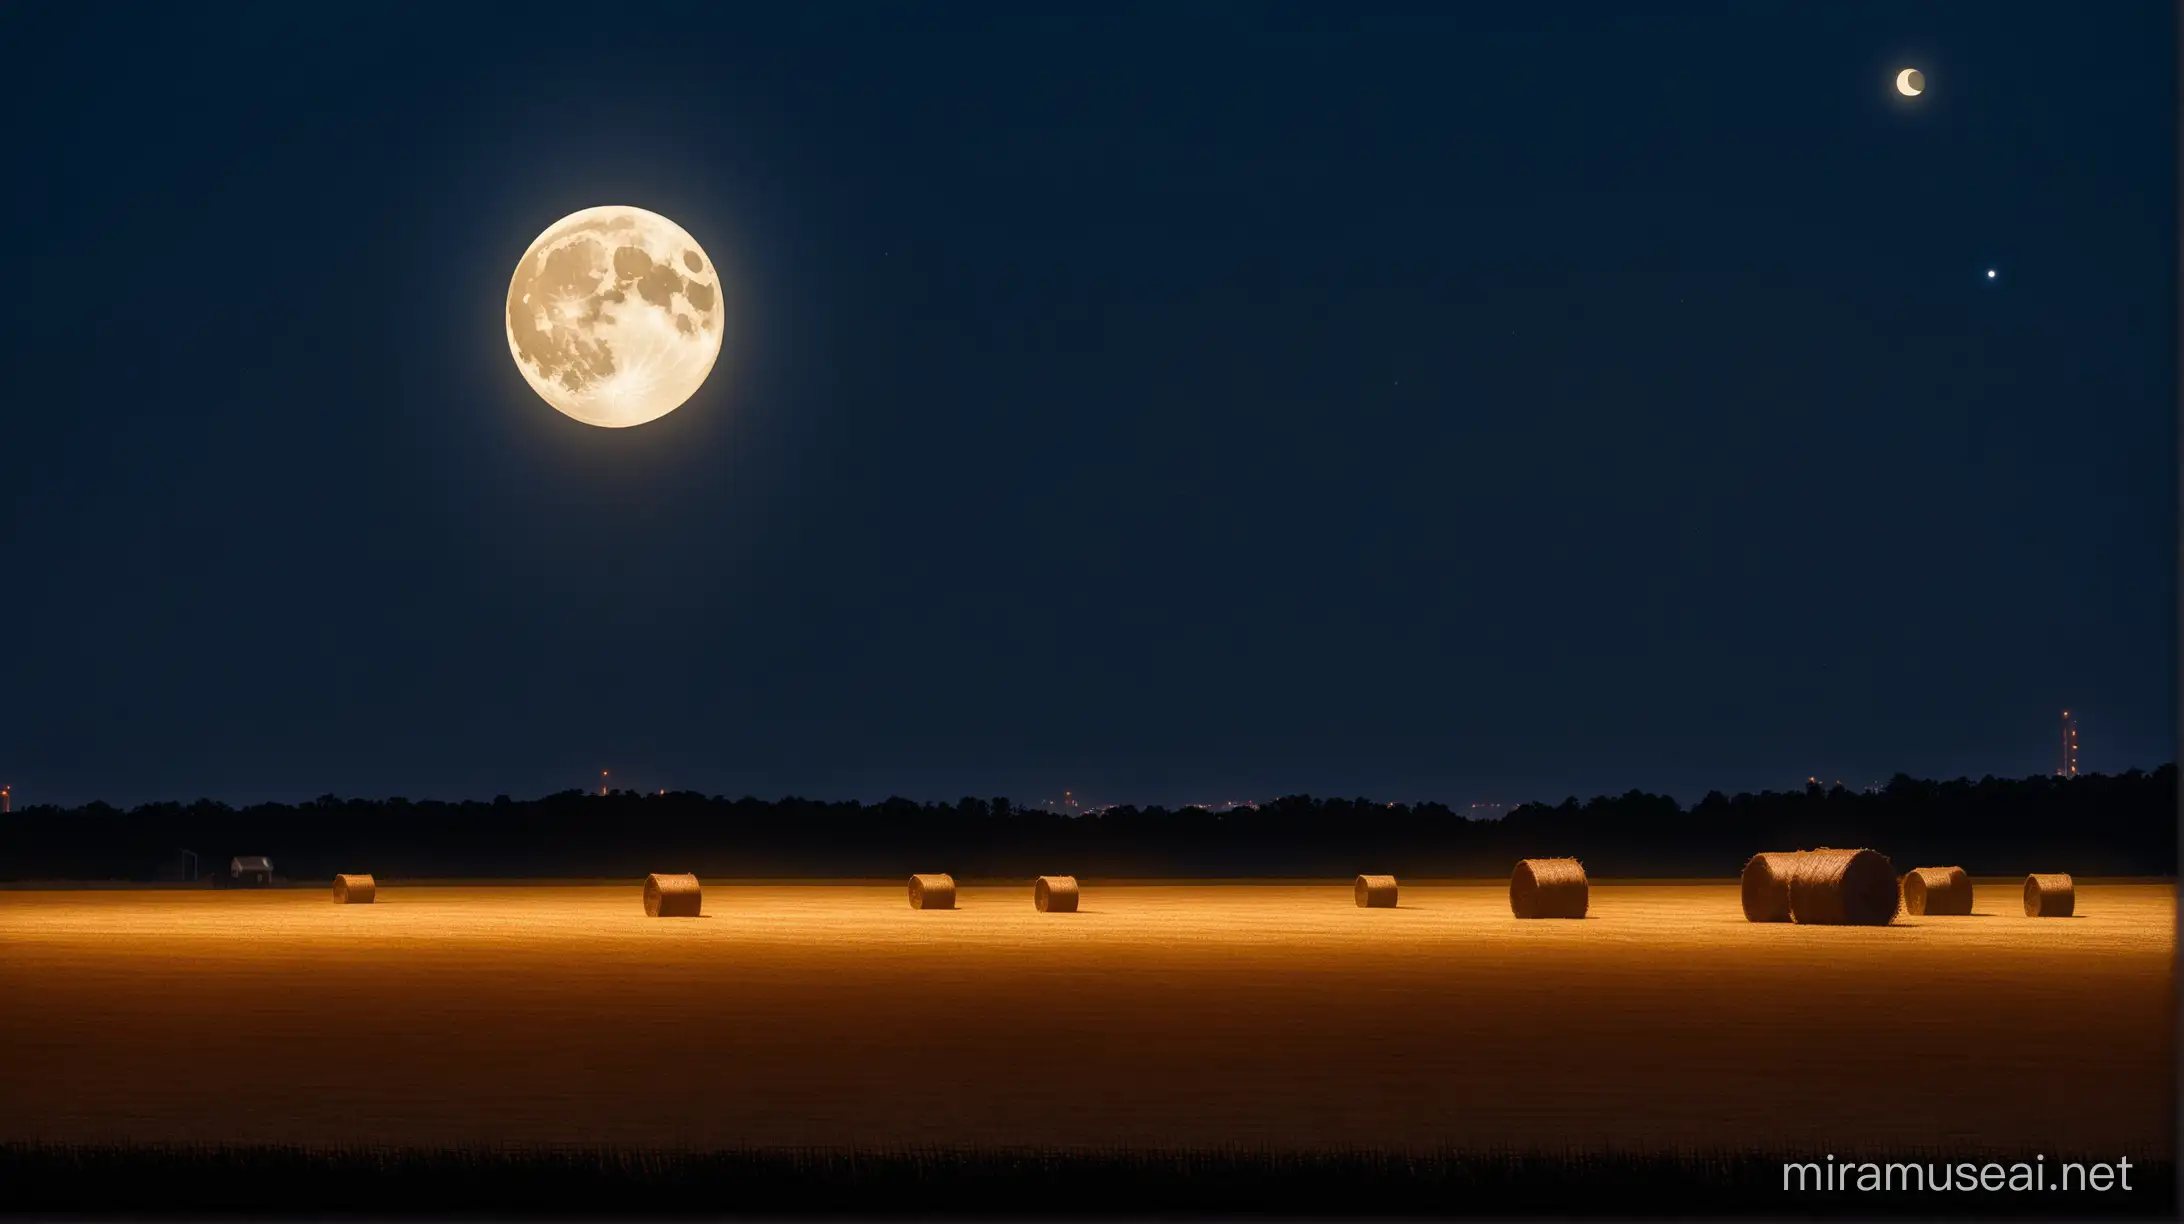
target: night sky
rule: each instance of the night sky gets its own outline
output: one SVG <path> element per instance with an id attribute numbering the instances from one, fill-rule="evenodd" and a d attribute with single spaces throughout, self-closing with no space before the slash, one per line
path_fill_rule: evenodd
<path id="1" fill-rule="evenodd" d="M 1676 794 L 2051 770 L 2059 710 L 2079 713 L 2084 769 L 2111 772 L 2173 760 L 2176 737 L 2177 29 L 2170 4 L 1844 4 L 718 5 L 219 11 L 8 6 L 9 372 L 0 418 L 0 776 L 23 802 L 528 795 L 598 784 L 767 796 L 1183 802 L 1307 792 L 1469 804 L 1644 789 Z M 542 403 L 510 361 L 502 317 L 511 271 L 531 240 L 565 213 L 610 202 L 645 206 L 687 227 L 727 272 L 730 341 L 705 388 L 675 414 L 629 431 L 584 427 Z M 1920 99 L 1892 91 L 1902 66 L 1926 72 Z"/>

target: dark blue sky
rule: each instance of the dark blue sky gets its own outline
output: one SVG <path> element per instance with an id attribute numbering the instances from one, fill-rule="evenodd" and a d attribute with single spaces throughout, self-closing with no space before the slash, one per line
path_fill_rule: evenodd
<path id="1" fill-rule="evenodd" d="M 1 410 L 0 777 L 24 800 L 535 794 L 597 779 L 735 794 L 1185 801 L 1303 791 L 1470 803 L 1645 788 L 1676 793 L 2050 769 L 2058 709 L 2079 710 L 2089 770 L 2166 762 L 2176 741 L 2176 28 L 2167 4 L 1917 4 L 1858 5 L 800 5 L 417 7 L 393 13 L 8 6 L 9 386 Z M 721 366 L 682 410 L 635 430 L 594 430 L 548 409 L 509 360 L 501 313 L 511 270 L 533 236 L 569 211 L 634 203 L 678 220 L 727 272 L 731 325 Z M 1891 91 L 1903 65 L 1927 72 L 1925 97 Z"/>

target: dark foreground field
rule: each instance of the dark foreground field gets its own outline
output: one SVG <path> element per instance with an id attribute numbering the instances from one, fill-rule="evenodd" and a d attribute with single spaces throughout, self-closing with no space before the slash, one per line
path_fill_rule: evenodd
<path id="1" fill-rule="evenodd" d="M 323 892 L 0 892 L 0 1137 L 12 1207 L 420 1209 L 465 1204 L 582 1211 L 1100 1212 L 1228 1207 L 1312 1214 L 1692 1210 L 2166 1211 L 2174 1137 L 2173 887 L 2086 883 L 2074 919 L 2025 919 L 2014 885 L 1982 881 L 1975 915 L 1858 929 L 1749 924 L 1732 885 L 1597 885 L 1585 921 L 1516 922 L 1498 885 L 1406 885 L 1397 910 L 1357 909 L 1346 885 L 1088 887 L 1080 914 L 1036 914 L 1027 887 L 966 888 L 958 911 L 912 912 L 899 886 L 708 887 L 700 919 L 646 919 L 635 887 L 405 887 L 390 881 L 372 906 L 336 907 Z M 1779 1152 L 1809 1161 L 1866 1152 L 1927 1160 L 2133 1161 L 2132 1191 L 1931 1195 L 1916 1205 L 1855 1192 L 1784 1203 Z"/>
<path id="2" fill-rule="evenodd" d="M 2173 1217 L 2176 1187 L 2172 1162 L 2131 1163 L 2128 1188 L 2047 1187 L 2019 1191 L 1928 1187 L 1926 1173 L 1977 1180 L 1990 1169 L 1939 1173 L 1964 1153 L 1868 1153 L 1857 1159 L 1914 1161 L 1919 1172 L 1892 1171 L 1891 1190 L 1802 1189 L 1784 1179 L 1785 1154 L 1595 1154 L 1298 1152 L 1235 1149 L 1152 1152 L 927 1149 L 859 1152 L 758 1149 L 706 1153 L 617 1150 L 448 1151 L 272 1148 L 82 1148 L 0 1145 L 0 1210 L 25 1214 L 367 1216 L 401 1213 L 601 1217 L 837 1215 L 979 1216 L 1245 1214 L 1319 1217 L 1821 1215 L 1974 1217 Z M 2064 1176 L 2058 1161 L 2036 1166 L 2046 1179 Z"/>

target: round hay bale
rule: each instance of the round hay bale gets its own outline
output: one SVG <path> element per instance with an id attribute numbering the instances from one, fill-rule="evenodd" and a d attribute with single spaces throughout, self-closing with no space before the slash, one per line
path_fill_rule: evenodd
<path id="1" fill-rule="evenodd" d="M 1589 896 L 1588 882 L 1582 864 L 1574 858 L 1520 860 L 1513 871 L 1510 884 L 1510 904 L 1516 918 L 1583 918 L 1587 912 Z"/>
<path id="2" fill-rule="evenodd" d="M 1804 853 L 1797 861 L 1790 883 L 1792 919 L 1799 924 L 1851 925 L 1886 925 L 1892 921 L 1900 904 L 1898 882 L 1888 858 L 1868 849 L 1823 849 Z"/>
<path id="3" fill-rule="evenodd" d="M 644 907 L 647 915 L 657 917 L 700 917 L 702 893 L 699 881 L 693 874 L 655 874 L 648 875 L 644 889 Z"/>
<path id="4" fill-rule="evenodd" d="M 336 874 L 333 884 L 333 896 L 336 904 L 369 904 L 375 901 L 376 885 L 373 877 L 368 874 Z"/>
<path id="5" fill-rule="evenodd" d="M 1361 875 L 1355 878 L 1353 889 L 1356 906 L 1367 908 L 1397 908 L 1398 886 L 1396 878 L 1391 875 Z"/>
<path id="6" fill-rule="evenodd" d="M 916 874 L 908 877 L 908 897 L 910 906 L 915 910 L 955 909 L 955 885 L 950 874 Z"/>
<path id="7" fill-rule="evenodd" d="M 1913 915 L 1935 915 L 1954 916 L 1969 915 L 1973 908 L 1973 891 L 1969 876 L 1961 867 L 1916 867 L 1902 878 L 1903 912 Z"/>
<path id="8" fill-rule="evenodd" d="M 2069 874 L 2062 873 L 2046 874 L 2036 873 L 2028 875 L 2024 887 L 2024 908 L 2027 916 L 2046 917 L 2071 917 L 2074 913 L 2074 882 Z"/>
<path id="9" fill-rule="evenodd" d="M 1079 885 L 1073 876 L 1043 876 L 1036 879 L 1034 889 L 1035 909 L 1039 912 L 1076 912 L 1079 906 L 1080 892 Z"/>
<path id="10" fill-rule="evenodd" d="M 1790 882 L 1797 861 L 1804 852 L 1763 852 L 1753 856 L 1744 867 L 1741 878 L 1741 895 L 1744 914 L 1750 922 L 1787 922 L 1791 921 Z"/>

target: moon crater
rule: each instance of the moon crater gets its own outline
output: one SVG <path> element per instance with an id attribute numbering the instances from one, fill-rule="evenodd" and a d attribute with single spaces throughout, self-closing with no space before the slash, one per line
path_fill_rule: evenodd
<path id="1" fill-rule="evenodd" d="M 508 290 L 506 328 L 511 354 L 527 382 L 552 407 L 577 420 L 603 427 L 628 427 L 656 419 L 681 406 L 702 384 L 718 358 L 725 326 L 716 270 L 693 237 L 665 217 L 631 206 L 606 206 L 581 210 L 553 224 L 532 243 L 517 266 Z"/>

